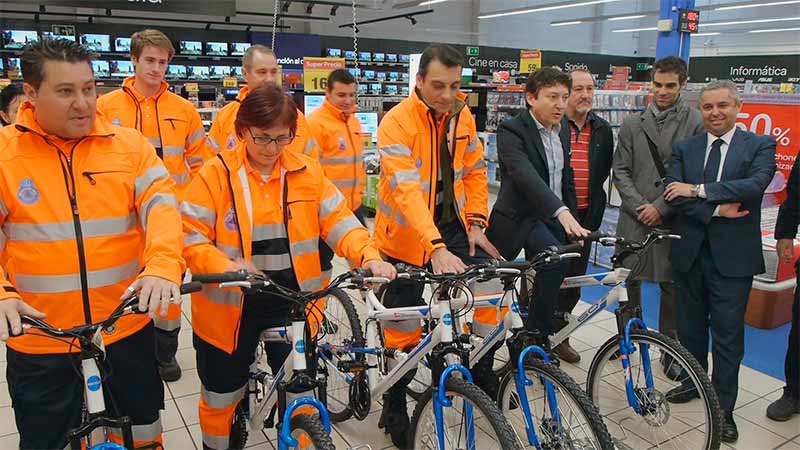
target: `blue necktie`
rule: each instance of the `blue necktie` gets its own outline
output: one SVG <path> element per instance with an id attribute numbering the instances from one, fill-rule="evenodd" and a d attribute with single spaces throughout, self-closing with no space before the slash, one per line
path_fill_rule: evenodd
<path id="1" fill-rule="evenodd" d="M 721 161 L 721 147 L 724 142 L 723 140 L 718 138 L 713 142 L 706 164 L 704 172 L 704 182 L 708 183 L 717 181 L 717 174 L 718 174 Z"/>

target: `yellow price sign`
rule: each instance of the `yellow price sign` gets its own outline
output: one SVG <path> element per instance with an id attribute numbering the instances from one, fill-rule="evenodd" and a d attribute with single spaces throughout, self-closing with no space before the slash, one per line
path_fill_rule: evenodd
<path id="1" fill-rule="evenodd" d="M 234 88 L 238 87 L 238 79 L 235 77 L 224 77 L 223 80 L 223 87 L 226 88 Z"/>
<path id="2" fill-rule="evenodd" d="M 309 93 L 324 93 L 326 89 L 328 76 L 332 71 L 345 68 L 345 58 L 331 58 L 305 57 L 303 66 L 304 70 L 304 77 L 303 82 L 304 88 L 304 92 Z"/>
<path id="3" fill-rule="evenodd" d="M 199 88 L 198 83 L 186 83 L 184 86 L 187 93 L 197 93 L 199 92 Z"/>
<path id="4" fill-rule="evenodd" d="M 520 55 L 520 73 L 531 73 L 540 68 L 542 64 L 542 55 L 540 50 L 521 50 Z"/>

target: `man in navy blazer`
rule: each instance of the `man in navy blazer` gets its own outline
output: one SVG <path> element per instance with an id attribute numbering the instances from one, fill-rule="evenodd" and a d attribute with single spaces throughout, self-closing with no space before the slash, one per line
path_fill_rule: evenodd
<path id="1" fill-rule="evenodd" d="M 689 138 L 674 145 L 664 198 L 679 210 L 671 230 L 683 238 L 672 243 L 671 256 L 677 291 L 678 333 L 681 342 L 707 370 L 707 353 L 710 330 L 713 341 L 712 349 L 713 367 L 712 381 L 724 412 L 724 419 L 721 438 L 725 443 L 738 440 L 738 432 L 732 413 L 737 399 L 739 367 L 744 354 L 744 321 L 747 303 L 754 275 L 764 272 L 760 218 L 762 196 L 775 173 L 775 140 L 741 130 L 734 126 L 741 102 L 734 83 L 726 80 L 709 83 L 701 92 L 700 107 L 707 133 Z M 680 386 L 667 393 L 667 399 L 673 403 L 685 403 L 698 396 L 697 391 L 686 386 Z"/>

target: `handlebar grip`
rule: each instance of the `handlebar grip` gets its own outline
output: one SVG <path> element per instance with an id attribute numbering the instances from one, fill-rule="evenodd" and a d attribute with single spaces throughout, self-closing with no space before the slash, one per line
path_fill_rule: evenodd
<path id="1" fill-rule="evenodd" d="M 373 277 L 373 274 L 371 270 L 367 269 L 354 269 L 353 272 L 356 276 L 364 278 L 369 278 Z"/>
<path id="2" fill-rule="evenodd" d="M 553 246 L 556 253 L 560 254 L 569 253 L 579 253 L 583 250 L 583 245 L 577 243 L 559 246 Z"/>
<path id="3" fill-rule="evenodd" d="M 249 275 L 248 271 L 242 270 L 232 272 L 227 272 L 216 274 L 192 274 L 192 281 L 194 281 L 207 284 L 242 281 L 246 281 Z"/>
<path id="4" fill-rule="evenodd" d="M 586 237 L 569 236 L 570 241 L 577 242 L 592 242 L 597 241 L 602 238 L 610 236 L 606 233 L 602 232 L 598 230 L 592 232 Z"/>
<path id="5" fill-rule="evenodd" d="M 525 271 L 530 268 L 531 264 L 529 261 L 497 261 L 496 264 L 498 269 L 514 269 L 522 271 Z"/>
<path id="6" fill-rule="evenodd" d="M 182 295 L 200 291 L 202 288 L 202 283 L 198 281 L 191 281 L 193 282 L 186 283 L 180 286 L 180 292 Z"/>

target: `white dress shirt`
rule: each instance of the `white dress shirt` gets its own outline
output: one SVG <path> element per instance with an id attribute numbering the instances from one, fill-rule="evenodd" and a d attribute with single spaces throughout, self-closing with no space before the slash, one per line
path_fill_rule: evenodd
<path id="1" fill-rule="evenodd" d="M 711 133 L 707 133 L 707 146 L 705 151 L 704 168 L 708 161 L 713 143 L 718 139 L 722 139 L 722 144 L 720 148 L 720 164 L 715 179 L 717 182 L 720 180 L 727 155 L 728 150 L 736 129 L 735 125 L 733 128 L 721 136 L 716 136 Z M 707 198 L 705 190 L 705 184 L 701 184 L 699 189 L 698 196 L 701 198 Z M 714 211 L 713 216 L 719 216 L 719 206 L 717 206 Z"/>

